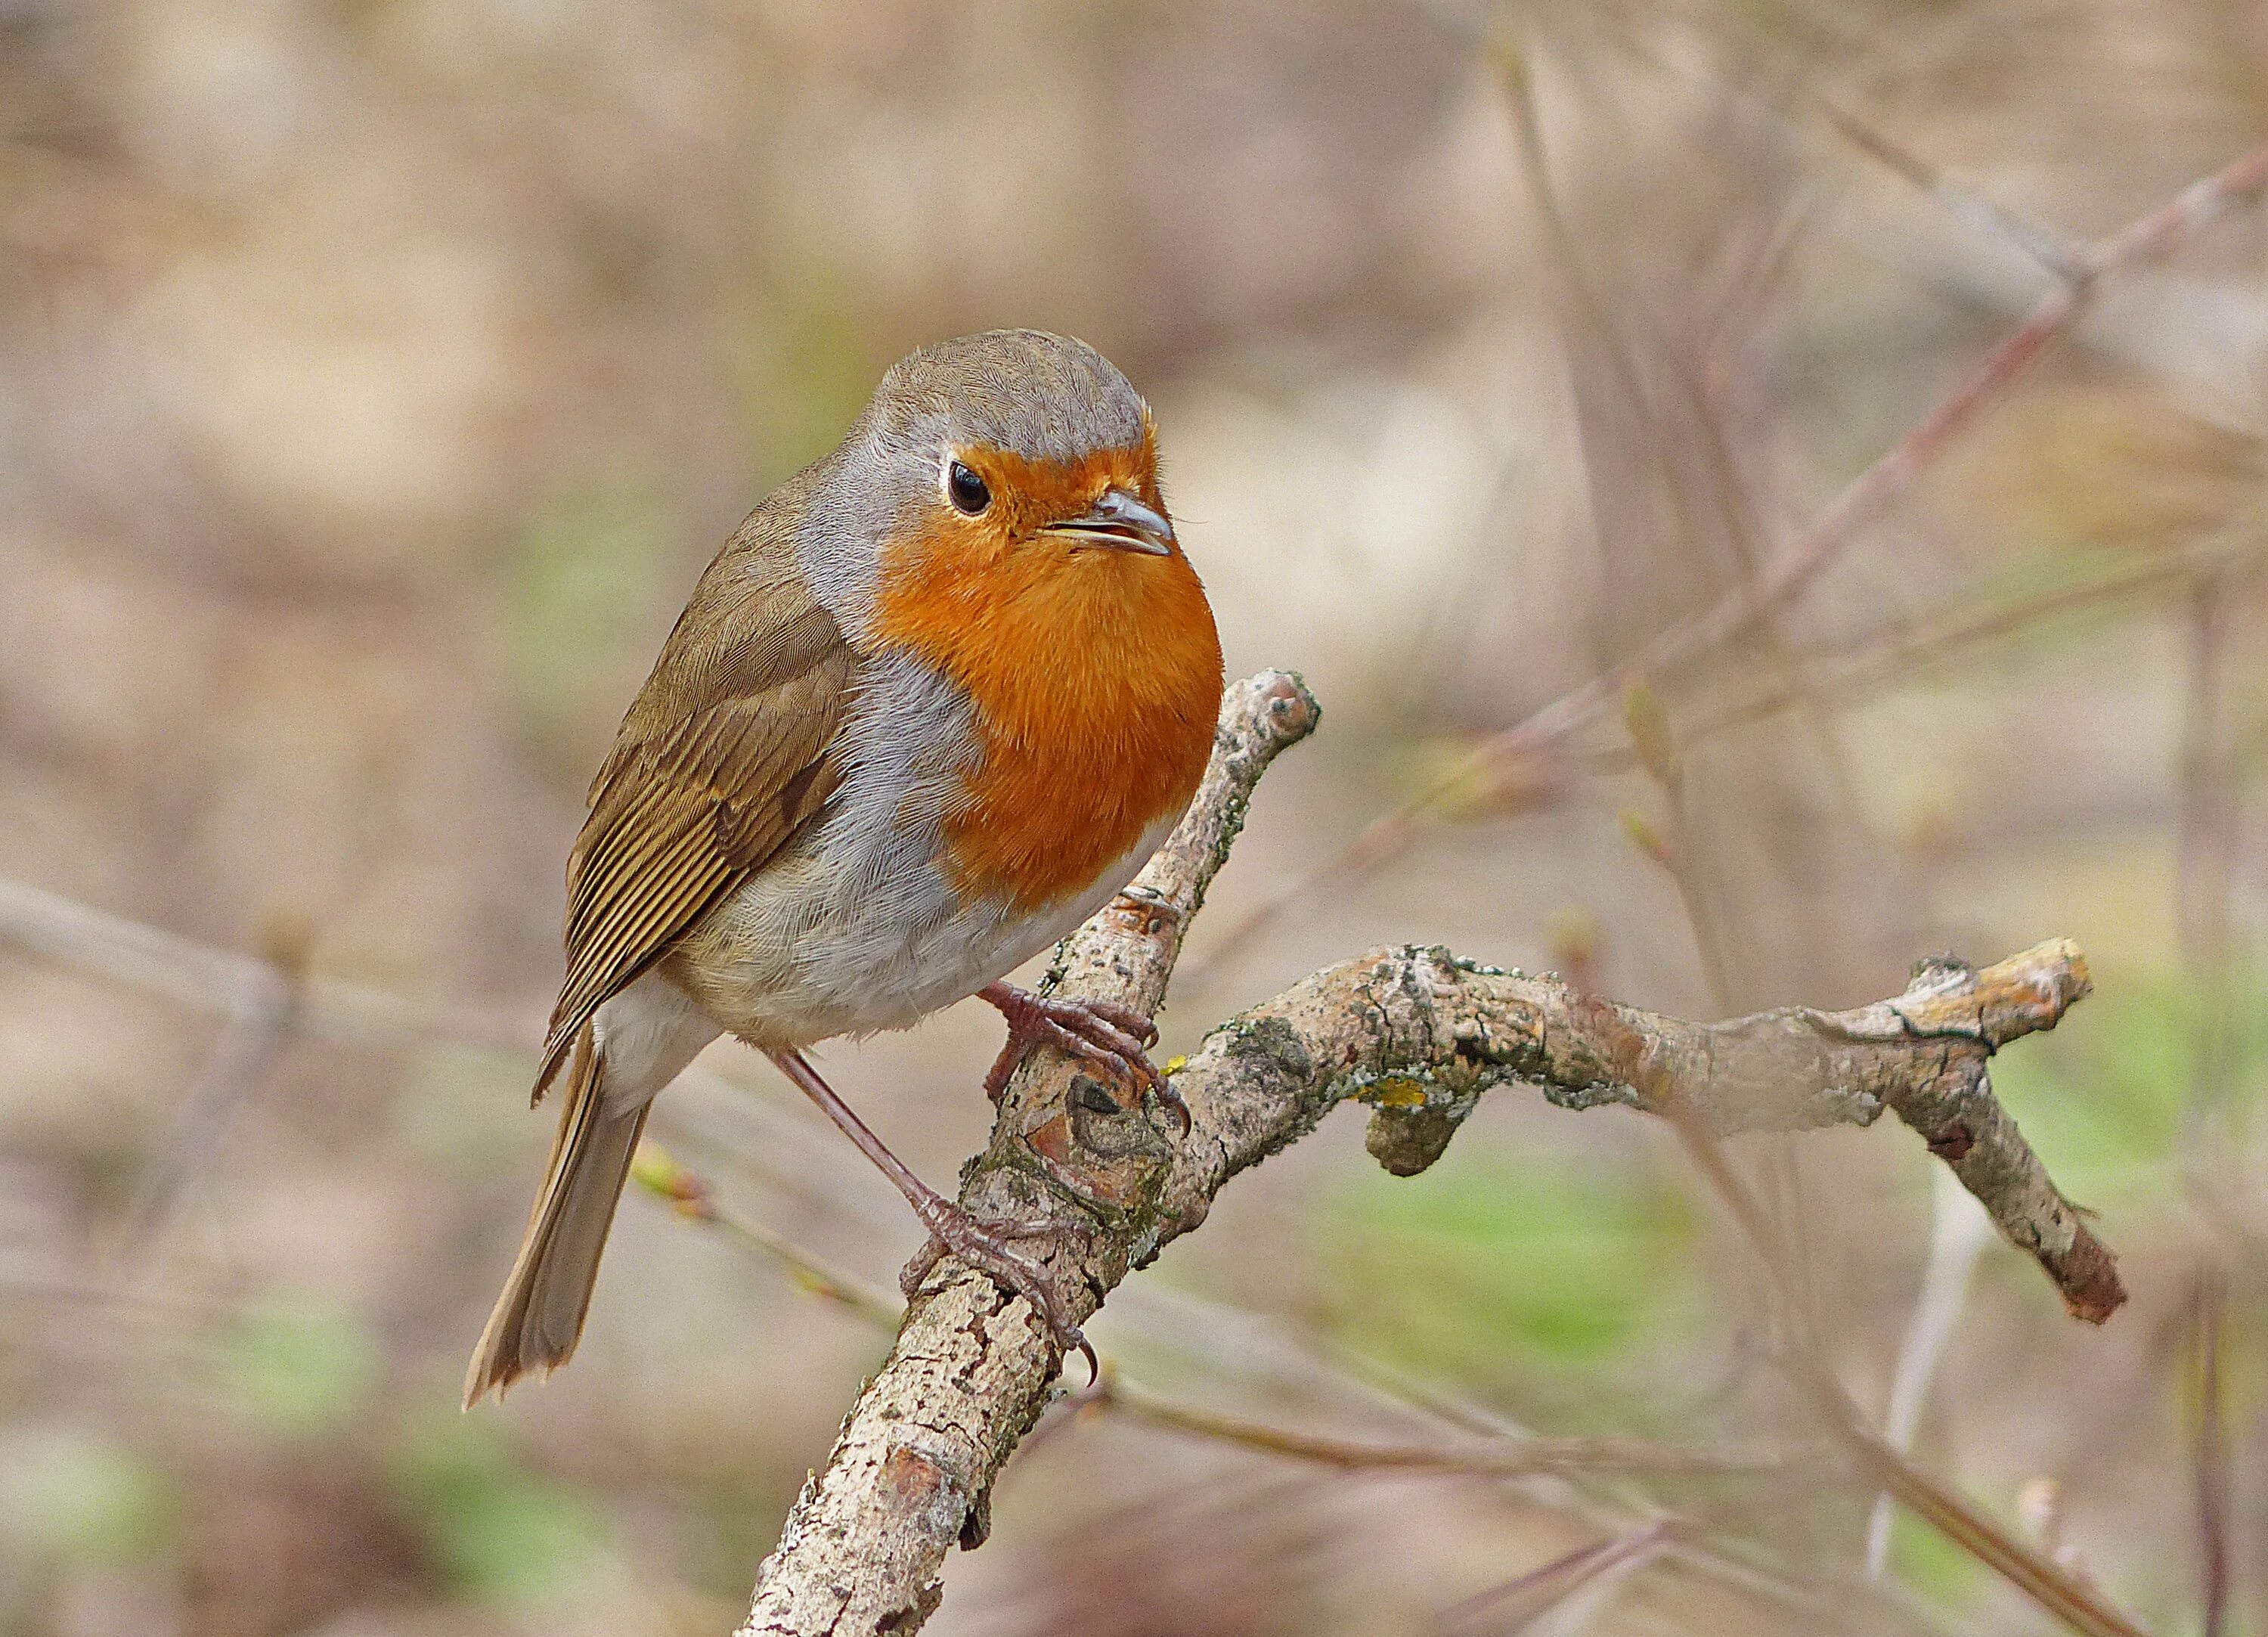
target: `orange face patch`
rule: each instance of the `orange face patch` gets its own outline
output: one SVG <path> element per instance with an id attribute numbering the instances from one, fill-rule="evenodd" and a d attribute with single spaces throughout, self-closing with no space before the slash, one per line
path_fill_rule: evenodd
<path id="1" fill-rule="evenodd" d="M 1082 514 L 1113 483 L 1160 506 L 1152 453 L 1145 448 L 1101 452 L 1074 463 L 1035 462 L 994 448 L 967 451 L 961 457 L 983 477 L 994 498 L 983 513 L 966 517 L 943 500 L 885 549 L 871 635 L 946 675 L 971 697 L 984 756 L 946 824 L 946 867 L 959 889 L 1032 911 L 1086 889 L 1156 822 L 1186 805 L 1209 756 L 1222 683 L 1222 662 L 1213 620 L 1198 579 L 1179 550 L 1163 557 L 1075 547 L 1040 530 Z"/>

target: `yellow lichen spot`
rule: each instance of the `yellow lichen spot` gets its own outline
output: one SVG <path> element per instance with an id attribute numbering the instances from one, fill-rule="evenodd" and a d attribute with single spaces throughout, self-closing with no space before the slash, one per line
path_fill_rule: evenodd
<path id="1" fill-rule="evenodd" d="M 1168 1078 L 1182 1072 L 1187 1066 L 1188 1058 L 1185 1054 L 1178 1054 L 1172 1057 L 1162 1066 L 1161 1073 Z"/>
<path id="2" fill-rule="evenodd" d="M 1381 1107 L 1405 1108 L 1423 1106 L 1426 1101 L 1426 1092 L 1418 1081 L 1405 1076 L 1395 1076 L 1381 1080 L 1364 1094 L 1363 1100 Z"/>

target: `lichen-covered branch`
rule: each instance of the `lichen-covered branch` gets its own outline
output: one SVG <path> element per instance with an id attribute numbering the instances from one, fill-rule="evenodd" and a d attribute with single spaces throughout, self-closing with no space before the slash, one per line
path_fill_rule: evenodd
<path id="1" fill-rule="evenodd" d="M 1216 1031 L 1176 1080 L 1215 1146 L 1176 1169 L 1161 1198 L 1158 1243 L 1195 1226 L 1226 1179 L 1296 1139 L 1339 1102 L 1357 1097 L 1373 1105 L 1367 1147 L 1388 1169 L 1406 1176 L 1430 1166 L 1486 1089 L 1521 1081 L 1570 1109 L 1614 1102 L 1664 1110 L 1674 1097 L 1719 1135 L 1870 1124 L 1887 1109 L 1915 1128 L 1975 1194 L 2011 1242 L 2039 1260 L 2075 1316 L 2100 1323 L 2124 1300 L 2111 1256 L 2059 1193 L 1990 1088 L 1986 1061 L 2002 1044 L 2053 1024 L 2089 987 L 2083 956 L 2069 940 L 2055 940 L 1979 971 L 1948 962 L 1926 963 L 1905 995 L 1849 1013 L 1786 1008 L 1710 1026 L 1658 1016 L 1580 993 L 1557 981 L 1477 966 L 1433 947 L 1381 950 L 1322 970 Z"/>
<path id="2" fill-rule="evenodd" d="M 1194 1117 L 1186 1137 L 1150 1111 L 1125 1109 L 1072 1061 L 1037 1053 L 1010 1086 L 988 1148 L 965 1169 L 961 1202 L 978 1214 L 1058 1232 L 1035 1241 L 1079 1318 L 1171 1240 L 1198 1227 L 1227 1180 L 1302 1137 L 1343 1101 L 1371 1106 L 1370 1152 L 1399 1175 L 1425 1169 L 1489 1089 L 1519 1082 L 1571 1109 L 1615 1103 L 1693 1117 L 1719 1133 L 1867 1124 L 1891 1109 L 1950 1164 L 2012 1242 L 2037 1259 L 2078 1316 L 2099 1322 L 2124 1300 L 2111 1257 L 2057 1190 L 1992 1094 L 1986 1061 L 2002 1044 L 2054 1024 L 2089 984 L 2078 949 L 2056 941 L 1979 971 L 1948 961 L 1925 964 L 1904 995 L 1850 1013 L 1788 1008 L 1710 1026 L 1659 1016 L 1421 946 L 1379 950 L 1326 969 L 1214 1030 L 1174 1078 Z M 744 1634 L 910 1633 L 936 1605 L 946 1553 L 984 1538 L 991 1481 L 1043 1408 L 1060 1358 L 1029 1303 L 950 1259 L 939 1265 L 908 1309 L 889 1357 L 861 1394 L 760 1571 Z M 1065 992 L 1155 1011 L 1187 927 L 1238 829 L 1252 787 L 1274 755 L 1313 728 L 1316 706 L 1295 677 L 1268 672 L 1229 689 L 1206 782 L 1183 825 L 1132 887 L 1064 945 L 1052 978 Z"/>

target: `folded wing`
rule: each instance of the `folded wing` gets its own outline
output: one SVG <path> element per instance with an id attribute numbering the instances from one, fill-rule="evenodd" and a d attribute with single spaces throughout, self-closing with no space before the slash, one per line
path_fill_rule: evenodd
<path id="1" fill-rule="evenodd" d="M 539 1097 L 578 1032 L 601 1004 L 662 956 L 688 927 L 735 891 L 821 809 L 840 778 L 836 747 L 850 689 L 853 658 L 833 616 L 814 600 L 788 550 L 728 549 L 703 576 L 589 791 L 590 814 L 568 861 L 567 973 L 548 1032 Z"/>

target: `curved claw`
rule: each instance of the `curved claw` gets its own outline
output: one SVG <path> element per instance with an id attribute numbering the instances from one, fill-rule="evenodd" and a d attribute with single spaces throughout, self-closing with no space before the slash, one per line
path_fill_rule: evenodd
<path id="1" fill-rule="evenodd" d="M 1059 1348 L 1066 1352 L 1073 1346 L 1079 1352 L 1089 1369 L 1089 1378 L 1086 1387 L 1092 1389 L 1100 1381 L 1100 1364 L 1097 1353 L 1080 1329 L 1074 1324 L 1057 1330 L 1056 1339 Z"/>

